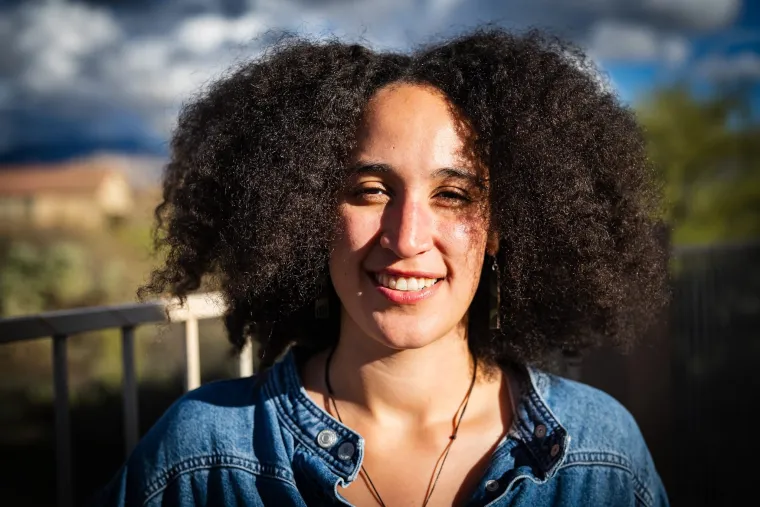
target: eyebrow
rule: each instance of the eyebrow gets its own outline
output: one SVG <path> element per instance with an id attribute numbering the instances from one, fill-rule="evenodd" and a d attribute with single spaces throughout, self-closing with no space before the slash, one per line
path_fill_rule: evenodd
<path id="1" fill-rule="evenodd" d="M 463 180 L 481 189 L 485 189 L 487 180 L 466 169 L 457 167 L 445 167 L 436 170 L 431 175 L 433 179 L 442 178 L 451 178 Z M 349 175 L 380 174 L 388 174 L 393 172 L 393 166 L 384 163 L 366 162 L 361 161 L 349 168 Z"/>

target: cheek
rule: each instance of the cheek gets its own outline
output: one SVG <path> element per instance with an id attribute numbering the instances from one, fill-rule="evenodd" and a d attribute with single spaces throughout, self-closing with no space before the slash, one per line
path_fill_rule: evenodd
<path id="1" fill-rule="evenodd" d="M 379 217 L 373 213 L 360 212 L 355 208 L 348 206 L 344 206 L 340 211 L 340 217 L 338 223 L 338 229 L 335 242 L 333 246 L 334 250 L 343 253 L 344 255 L 359 251 L 364 247 L 368 245 L 377 234 L 380 223 Z"/>
<path id="2" fill-rule="evenodd" d="M 449 255 L 460 260 L 466 260 L 466 267 L 477 268 L 472 262 L 474 259 L 479 264 L 483 257 L 485 252 L 486 240 L 486 234 L 484 228 L 481 224 L 457 221 L 449 224 L 442 224 L 441 233 L 441 237 L 444 241 Z"/>

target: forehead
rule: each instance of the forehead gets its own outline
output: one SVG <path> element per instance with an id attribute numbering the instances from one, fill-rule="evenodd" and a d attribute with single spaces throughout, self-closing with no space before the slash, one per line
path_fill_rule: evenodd
<path id="1" fill-rule="evenodd" d="M 463 163 L 462 150 L 464 142 L 460 135 L 461 129 L 449 103 L 443 93 L 429 86 L 403 83 L 386 86 L 377 92 L 367 104 L 358 133 L 357 158 L 379 159 L 392 165 L 413 166 L 419 168 L 430 168 Z"/>

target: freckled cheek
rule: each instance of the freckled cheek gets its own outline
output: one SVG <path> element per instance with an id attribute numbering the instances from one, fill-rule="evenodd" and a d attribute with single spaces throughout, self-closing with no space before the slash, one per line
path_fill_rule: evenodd
<path id="1" fill-rule="evenodd" d="M 479 258 L 484 253 L 486 235 L 483 227 L 478 224 L 473 224 L 457 221 L 458 222 L 444 223 L 439 224 L 439 230 L 443 245 L 450 256 L 460 259 L 467 258 Z"/>

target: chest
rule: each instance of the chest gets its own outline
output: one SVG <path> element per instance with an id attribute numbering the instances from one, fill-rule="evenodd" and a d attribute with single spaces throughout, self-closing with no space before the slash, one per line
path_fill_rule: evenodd
<path id="1" fill-rule="evenodd" d="M 363 470 L 355 481 L 345 488 L 339 488 L 338 493 L 353 505 L 360 506 L 381 505 L 377 495 L 387 507 L 403 506 L 418 507 L 425 504 L 425 500 L 429 496 L 428 506 L 441 506 L 464 505 L 478 484 L 489 463 L 492 454 L 502 437 L 501 431 L 494 429 L 486 432 L 469 431 L 460 433 L 449 447 L 449 438 L 410 440 L 374 437 L 366 440 Z"/>

